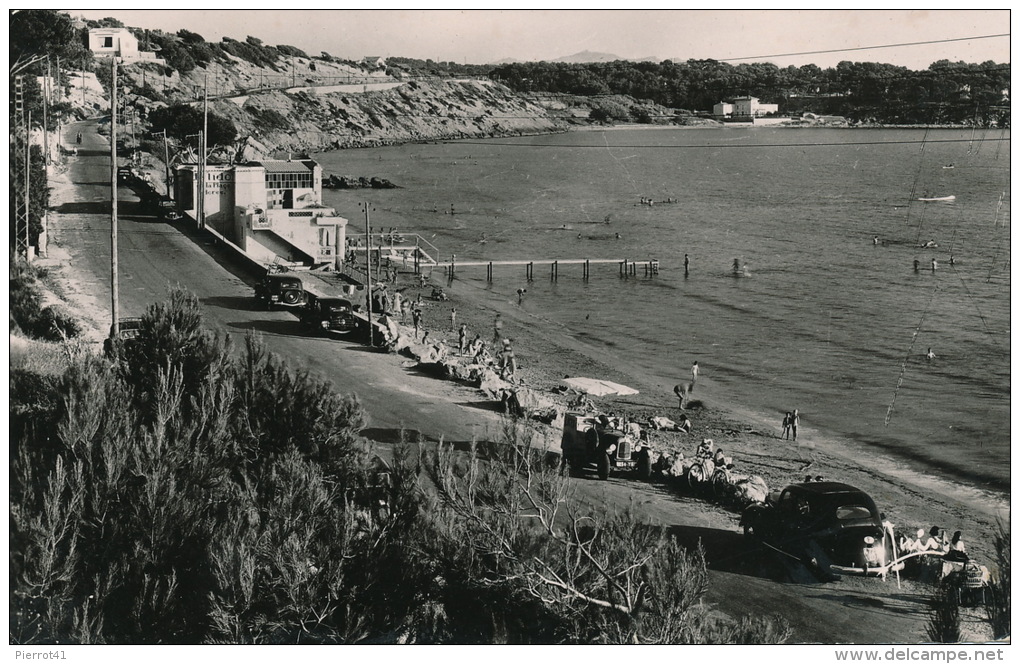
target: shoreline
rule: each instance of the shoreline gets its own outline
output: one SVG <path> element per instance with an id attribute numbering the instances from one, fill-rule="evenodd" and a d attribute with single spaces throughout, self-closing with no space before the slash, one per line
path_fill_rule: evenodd
<path id="1" fill-rule="evenodd" d="M 1009 523 L 1010 495 L 911 468 L 909 460 L 882 455 L 867 456 L 853 441 L 803 423 L 798 443 L 780 440 L 779 423 L 766 413 L 758 413 L 713 394 L 712 379 L 703 371 L 692 397 L 701 403 L 686 410 L 695 427 L 689 435 L 648 430 L 655 445 L 678 449 L 690 458 L 701 438 L 711 438 L 734 459 L 736 472 L 761 475 L 774 492 L 809 475 L 852 484 L 869 493 L 901 533 L 908 534 L 919 528 L 929 529 L 933 525 L 965 532 L 969 551 L 987 562 L 993 560 L 992 540 L 998 517 Z M 450 309 L 457 308 L 457 325 L 467 323 L 469 340 L 477 333 L 489 344 L 495 312 L 503 314 L 505 336 L 511 337 L 524 385 L 564 404 L 566 397 L 555 397 L 549 392 L 565 375 L 601 378 L 623 383 L 640 390 L 638 396 L 592 399 L 605 411 L 627 416 L 645 428 L 650 416 L 664 416 L 675 420 L 680 413 L 670 387 L 638 379 L 611 357 L 598 357 L 597 351 L 518 306 L 514 299 L 494 303 L 484 290 L 461 280 L 447 286 L 443 274 L 429 281 L 444 287 L 451 300 L 444 302 L 428 302 L 422 324 L 437 339 L 444 339 L 448 347 L 456 348 L 457 335 L 449 320 Z M 416 289 L 406 288 L 413 296 Z"/>

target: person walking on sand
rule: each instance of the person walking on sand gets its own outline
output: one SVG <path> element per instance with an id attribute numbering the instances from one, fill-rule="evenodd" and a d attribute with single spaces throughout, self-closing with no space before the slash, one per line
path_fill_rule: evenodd
<path id="1" fill-rule="evenodd" d="M 792 433 L 792 438 L 795 442 L 797 439 L 797 434 L 799 423 L 799 412 L 796 408 L 793 412 L 790 422 L 790 425 Z"/>
<path id="2" fill-rule="evenodd" d="M 463 355 L 465 351 L 466 342 L 467 334 L 466 324 L 462 323 L 459 329 L 458 336 L 458 348 L 459 354 Z"/>
<path id="3" fill-rule="evenodd" d="M 791 412 L 786 412 L 782 423 L 783 431 L 781 438 L 788 441 L 791 432 L 793 416 Z"/>

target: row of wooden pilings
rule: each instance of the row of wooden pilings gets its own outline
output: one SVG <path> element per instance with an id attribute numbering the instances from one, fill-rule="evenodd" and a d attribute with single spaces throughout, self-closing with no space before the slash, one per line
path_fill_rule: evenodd
<path id="1" fill-rule="evenodd" d="M 582 279 L 589 280 L 591 273 L 591 264 L 618 263 L 620 277 L 637 276 L 639 266 L 646 278 L 659 274 L 659 261 L 654 259 L 642 260 L 616 259 L 568 259 L 548 261 L 550 269 L 550 280 L 558 279 L 559 268 L 561 264 L 580 264 L 582 268 Z M 441 264 L 449 279 L 453 278 L 458 267 L 475 266 L 485 266 L 487 282 L 492 282 L 494 278 L 494 266 L 501 265 L 525 265 L 527 281 L 533 281 L 536 261 L 474 261 L 458 262 L 454 259 L 447 263 Z M 546 261 L 537 261 L 541 264 Z"/>

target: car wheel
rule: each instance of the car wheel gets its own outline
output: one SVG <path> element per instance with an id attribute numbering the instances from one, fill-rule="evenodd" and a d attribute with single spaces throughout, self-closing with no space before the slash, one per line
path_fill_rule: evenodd
<path id="1" fill-rule="evenodd" d="M 608 453 L 601 453 L 597 461 L 598 478 L 602 480 L 608 480 L 610 473 L 610 458 Z"/>
<path id="2" fill-rule="evenodd" d="M 293 305 L 298 303 L 300 299 L 299 294 L 295 291 L 285 291 L 282 296 L 282 299 L 284 303 Z"/>

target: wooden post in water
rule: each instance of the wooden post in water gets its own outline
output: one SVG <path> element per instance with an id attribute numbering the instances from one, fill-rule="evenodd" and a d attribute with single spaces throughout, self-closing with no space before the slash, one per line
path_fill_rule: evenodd
<path id="1" fill-rule="evenodd" d="M 491 260 L 488 264 L 487 269 L 487 280 L 490 284 L 493 280 L 493 265 Z"/>

